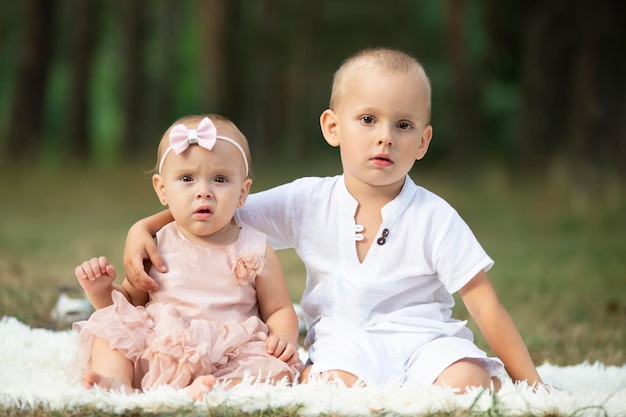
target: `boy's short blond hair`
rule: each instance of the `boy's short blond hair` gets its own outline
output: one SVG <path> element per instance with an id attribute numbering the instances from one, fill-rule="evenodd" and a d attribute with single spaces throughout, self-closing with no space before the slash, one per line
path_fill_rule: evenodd
<path id="1" fill-rule="evenodd" d="M 431 112 L 431 88 L 430 81 L 422 65 L 413 57 L 404 52 L 397 50 L 385 48 L 377 48 L 373 49 L 365 49 L 346 59 L 334 75 L 329 107 L 332 111 L 337 105 L 344 93 L 346 82 L 350 76 L 355 70 L 364 69 L 368 69 L 377 70 L 390 73 L 400 72 L 405 73 L 414 73 L 423 82 L 427 99 L 427 121 L 430 122 Z"/>

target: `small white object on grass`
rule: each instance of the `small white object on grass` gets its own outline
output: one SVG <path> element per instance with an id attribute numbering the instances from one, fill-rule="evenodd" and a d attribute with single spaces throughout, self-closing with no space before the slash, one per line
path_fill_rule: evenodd
<path id="1" fill-rule="evenodd" d="M 84 320 L 88 319 L 91 314 L 94 310 L 89 300 L 83 296 L 72 297 L 67 293 L 75 292 L 80 294 L 80 291 L 71 287 L 59 287 L 60 293 L 56 303 L 51 312 L 51 317 L 55 323 L 62 325 L 70 324 L 76 321 Z"/>

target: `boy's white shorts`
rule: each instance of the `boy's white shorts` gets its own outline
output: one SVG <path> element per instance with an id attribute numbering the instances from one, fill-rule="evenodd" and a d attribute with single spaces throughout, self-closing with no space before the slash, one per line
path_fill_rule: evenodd
<path id="1" fill-rule="evenodd" d="M 333 370 L 341 370 L 354 374 L 367 385 L 377 385 L 391 383 L 404 384 L 408 383 L 433 384 L 439 375 L 449 366 L 460 359 L 471 358 L 480 361 L 492 377 L 500 374 L 504 368 L 503 363 L 497 358 L 489 357 L 473 343 L 473 337 L 470 329 L 464 328 L 452 336 L 442 335 L 425 332 L 383 332 L 341 327 L 336 329 L 327 329 L 322 332 L 316 332 L 314 343 L 308 348 L 308 356 L 312 363 L 311 376 Z"/>

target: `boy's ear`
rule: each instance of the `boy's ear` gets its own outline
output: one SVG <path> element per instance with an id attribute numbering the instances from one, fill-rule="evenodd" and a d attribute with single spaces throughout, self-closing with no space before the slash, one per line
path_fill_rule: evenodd
<path id="1" fill-rule="evenodd" d="M 167 206 L 167 199 L 165 191 L 165 187 L 164 182 L 160 174 L 154 174 L 152 178 L 153 186 L 154 189 L 162 205 Z"/>
<path id="2" fill-rule="evenodd" d="M 239 200 L 238 207 L 242 207 L 244 204 L 246 200 L 249 193 L 252 182 L 252 179 L 248 178 L 244 181 L 244 182 L 241 189 L 240 194 Z"/>
<path id="3" fill-rule="evenodd" d="M 425 155 L 427 151 L 432 138 L 433 132 L 432 125 L 427 125 L 424 129 L 420 138 L 420 142 L 416 156 L 416 160 L 422 159 Z"/>
<path id="4" fill-rule="evenodd" d="M 340 142 L 338 132 L 337 116 L 332 110 L 328 109 L 321 114 L 320 119 L 320 124 L 323 135 L 328 144 L 334 147 L 339 146 Z"/>

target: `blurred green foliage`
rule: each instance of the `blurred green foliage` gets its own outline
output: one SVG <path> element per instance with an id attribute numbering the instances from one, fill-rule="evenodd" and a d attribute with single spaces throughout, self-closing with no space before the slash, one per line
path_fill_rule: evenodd
<path id="1" fill-rule="evenodd" d="M 19 159 L 57 165 L 69 160 L 89 160 L 93 163 L 114 163 L 152 152 L 163 130 L 180 115 L 192 113 L 222 113 L 235 121 L 249 138 L 255 158 L 265 161 L 291 159 L 306 163 L 326 153 L 317 118 L 327 105 L 332 75 L 343 59 L 363 48 L 383 46 L 398 48 L 416 56 L 424 65 L 432 81 L 434 139 L 425 164 L 445 164 L 460 171 L 487 161 L 504 161 L 510 172 L 545 174 L 554 161 L 567 161 L 570 173 L 594 188 L 603 182 L 587 179 L 592 175 L 626 171 L 626 126 L 615 121 L 623 114 L 626 90 L 622 81 L 626 58 L 616 52 L 626 47 L 626 30 L 617 17 L 626 15 L 624 2 L 580 0 L 565 2 L 503 2 L 496 0 L 395 0 L 391 3 L 374 0 L 320 0 L 313 2 L 290 0 L 26 0 L 0 3 L 0 162 Z"/>

